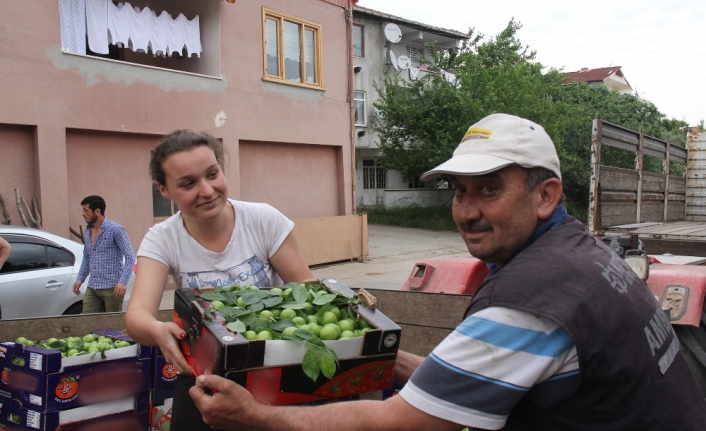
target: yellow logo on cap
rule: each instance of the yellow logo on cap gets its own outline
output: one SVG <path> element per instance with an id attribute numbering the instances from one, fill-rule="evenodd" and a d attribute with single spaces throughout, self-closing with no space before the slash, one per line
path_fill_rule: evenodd
<path id="1" fill-rule="evenodd" d="M 470 128 L 466 133 L 463 138 L 461 142 L 471 139 L 488 139 L 492 136 L 493 132 L 491 130 L 479 128 Z"/>

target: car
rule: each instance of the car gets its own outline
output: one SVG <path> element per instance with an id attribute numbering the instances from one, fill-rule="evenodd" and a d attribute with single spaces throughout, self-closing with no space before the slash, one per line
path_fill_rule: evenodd
<path id="1" fill-rule="evenodd" d="M 89 277 L 82 285 L 80 295 L 75 295 L 72 290 L 83 260 L 83 244 L 42 230 L 20 226 L 0 225 L 0 236 L 10 243 L 12 248 L 8 260 L 0 269 L 0 318 L 9 319 L 78 314 L 82 311 L 83 299 Z M 136 273 L 133 268 L 123 303 L 123 312 L 127 309 Z"/>

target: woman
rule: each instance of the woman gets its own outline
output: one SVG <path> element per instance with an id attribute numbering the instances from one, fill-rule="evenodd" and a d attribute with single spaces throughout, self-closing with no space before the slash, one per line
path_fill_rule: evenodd
<path id="1" fill-rule="evenodd" d="M 194 375 L 179 348 L 178 340 L 187 336 L 174 322 L 159 322 L 156 317 L 168 274 L 172 274 L 179 287 L 208 287 L 234 284 L 268 286 L 280 285 L 284 282 L 301 281 L 313 278 L 292 234 L 293 222 L 269 205 L 229 200 L 227 182 L 223 172 L 224 152 L 222 144 L 210 135 L 181 129 L 165 137 L 152 152 L 150 163 L 150 173 L 164 198 L 174 201 L 180 211 L 169 219 L 151 228 L 145 237 L 137 254 L 137 274 L 126 316 L 126 326 L 131 337 L 140 343 L 159 346 L 168 362 L 174 365 L 182 376 Z M 175 392 L 173 425 L 180 426 L 176 416 L 196 414 L 200 423 L 201 416 L 188 395 L 188 388 L 194 384 L 194 378 L 179 378 Z M 189 422 L 193 417 L 183 418 Z M 195 429 L 192 423 L 188 429 Z"/>

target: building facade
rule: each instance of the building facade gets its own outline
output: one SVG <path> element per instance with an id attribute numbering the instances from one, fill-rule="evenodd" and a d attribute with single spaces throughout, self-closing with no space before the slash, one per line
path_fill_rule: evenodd
<path id="1" fill-rule="evenodd" d="M 429 72 L 422 59 L 431 57 L 427 43 L 434 43 L 437 48 L 447 48 L 458 47 L 461 41 L 468 37 L 464 33 L 435 27 L 355 5 L 353 9 L 353 45 L 355 124 L 356 192 L 358 206 L 365 207 L 377 205 L 388 206 L 403 206 L 416 203 L 422 205 L 441 205 L 446 198 L 445 193 L 410 191 L 410 184 L 404 181 L 398 171 L 380 169 L 378 159 L 381 153 L 378 134 L 374 130 L 374 124 L 380 118 L 373 104 L 379 99 L 375 84 L 380 88 L 385 77 L 397 77 L 408 80 L 421 78 Z M 385 28 L 389 29 L 386 36 Z"/>
<path id="2" fill-rule="evenodd" d="M 226 170 L 230 198 L 269 203 L 292 219 L 333 218 L 355 214 L 353 160 L 350 46 L 350 0 L 249 0 L 232 3 L 215 0 L 131 0 L 137 19 L 151 11 L 155 23 L 165 10 L 175 26 L 183 15 L 192 27 L 198 15 L 200 48 L 194 40 L 172 43 L 170 57 L 159 46 L 179 32 L 161 33 L 156 23 L 146 43 L 137 32 L 124 44 L 117 16 L 128 9 L 111 0 L 0 1 L 0 13 L 4 24 L 0 35 L 0 191 L 10 203 L 12 224 L 22 224 L 14 204 L 14 188 L 29 202 L 36 197 L 40 206 L 45 230 L 67 237 L 82 224 L 79 201 L 91 194 L 103 195 L 107 203 L 106 216 L 125 226 L 135 249 L 151 226 L 177 210 L 158 194 L 148 175 L 150 152 L 162 136 L 180 128 L 209 132 L 224 142 L 229 160 Z M 92 9 L 107 7 L 109 45 L 101 43 L 106 31 Z M 87 14 L 81 31 L 81 7 Z"/>

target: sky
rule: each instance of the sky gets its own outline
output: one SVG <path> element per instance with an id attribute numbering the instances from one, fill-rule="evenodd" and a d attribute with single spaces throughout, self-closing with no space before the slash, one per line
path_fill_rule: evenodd
<path id="1" fill-rule="evenodd" d="M 660 111 L 668 117 L 683 120 L 694 126 L 706 116 L 706 0 L 594 0 L 590 1 L 552 0 L 359 0 L 358 5 L 435 26 L 467 32 L 470 26 L 487 37 L 494 36 L 504 29 L 512 17 L 524 26 L 517 34 L 521 42 L 537 53 L 537 58 L 542 64 L 569 72 L 585 67 L 592 68 L 621 66 L 625 77 L 640 96 L 655 104 Z"/>

